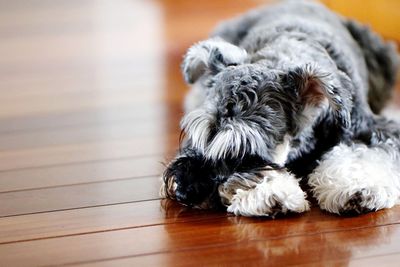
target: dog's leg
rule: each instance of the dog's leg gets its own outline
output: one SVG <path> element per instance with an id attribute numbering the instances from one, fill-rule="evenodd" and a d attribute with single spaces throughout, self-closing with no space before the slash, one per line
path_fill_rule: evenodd
<path id="1" fill-rule="evenodd" d="M 369 146 L 362 144 L 353 144 L 350 146 L 342 144 L 338 145 L 325 155 L 319 165 L 309 177 L 309 184 L 321 208 L 330 212 L 340 214 L 357 214 L 391 207 L 399 201 L 400 193 L 400 165 L 398 148 L 388 143 L 382 143 L 375 146 Z"/>
<path id="2" fill-rule="evenodd" d="M 268 216 L 273 217 L 277 214 L 285 214 L 288 212 L 293 212 L 300 213 L 309 210 L 309 204 L 306 199 L 306 195 L 302 190 L 296 177 L 285 170 L 267 170 L 256 173 L 237 173 L 229 177 L 227 181 L 219 186 L 219 194 L 221 198 L 221 202 L 227 207 L 228 212 L 232 212 L 236 215 L 251 216 Z"/>

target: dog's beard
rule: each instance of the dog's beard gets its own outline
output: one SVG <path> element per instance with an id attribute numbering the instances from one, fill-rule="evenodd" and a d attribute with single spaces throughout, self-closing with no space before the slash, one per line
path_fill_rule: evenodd
<path id="1" fill-rule="evenodd" d="M 268 122 L 265 122 L 262 127 L 253 121 L 250 122 L 239 118 L 224 118 L 222 123 L 221 120 L 218 127 L 213 116 L 205 110 L 197 109 L 187 114 L 183 119 L 181 123 L 181 127 L 187 136 L 192 148 L 203 154 L 206 158 L 214 161 L 226 158 L 242 158 L 246 155 L 258 155 L 269 159 L 268 154 L 270 146 L 275 142 L 265 132 L 265 127 L 268 127 Z"/>

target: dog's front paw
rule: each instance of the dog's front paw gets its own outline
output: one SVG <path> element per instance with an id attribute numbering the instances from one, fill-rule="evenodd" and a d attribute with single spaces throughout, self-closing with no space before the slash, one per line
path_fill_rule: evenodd
<path id="1" fill-rule="evenodd" d="M 293 212 L 300 213 L 309 210 L 309 204 L 306 198 L 306 194 L 301 189 L 298 182 L 294 176 L 284 171 L 274 171 L 265 171 L 265 175 L 261 181 L 254 187 L 248 190 L 240 189 L 236 189 L 232 197 L 229 201 L 227 211 L 236 214 L 234 215 L 253 216 L 263 216 L 274 217 L 278 214 L 285 214 L 289 212 Z"/>

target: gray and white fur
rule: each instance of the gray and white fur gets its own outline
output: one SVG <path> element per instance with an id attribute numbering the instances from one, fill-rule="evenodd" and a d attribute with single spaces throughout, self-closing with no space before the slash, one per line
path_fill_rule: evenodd
<path id="1" fill-rule="evenodd" d="M 367 27 L 331 12 L 321 4 L 309 1 L 286 1 L 274 5 L 254 10 L 219 25 L 210 38 L 193 45 L 185 55 L 182 67 L 185 80 L 192 87 L 185 101 L 185 114 L 181 122 L 182 131 L 185 135 L 178 155 L 167 167 L 163 179 L 162 194 L 187 205 L 200 208 L 223 207 L 236 215 L 272 217 L 289 212 L 303 213 L 309 209 L 306 192 L 299 185 L 306 184 L 322 209 L 339 214 L 357 214 L 391 207 L 400 201 L 400 126 L 394 122 L 378 115 L 390 97 L 395 81 L 398 64 L 398 56 L 394 45 L 384 41 Z"/>

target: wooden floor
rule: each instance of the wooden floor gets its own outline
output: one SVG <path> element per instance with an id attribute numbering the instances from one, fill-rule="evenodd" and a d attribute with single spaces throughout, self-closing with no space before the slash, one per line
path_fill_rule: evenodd
<path id="1" fill-rule="evenodd" d="M 24 0 L 26 1 L 0 1 L 0 266 L 39 266 L 62 265 L 85 266 L 200 266 L 221 265 L 278 266 L 285 265 L 362 266 L 397 266 L 400 259 L 400 207 L 352 218 L 342 218 L 321 212 L 317 207 L 302 215 L 273 220 L 235 217 L 222 212 L 189 210 L 171 201 L 159 199 L 158 192 L 162 164 L 173 155 L 178 143 L 182 96 L 187 91 L 180 74 L 179 66 L 183 52 L 192 43 L 205 37 L 217 21 L 256 5 L 259 1 L 211 1 L 110 1 Z M 399 116 L 398 105 L 393 105 L 389 115 Z"/>

